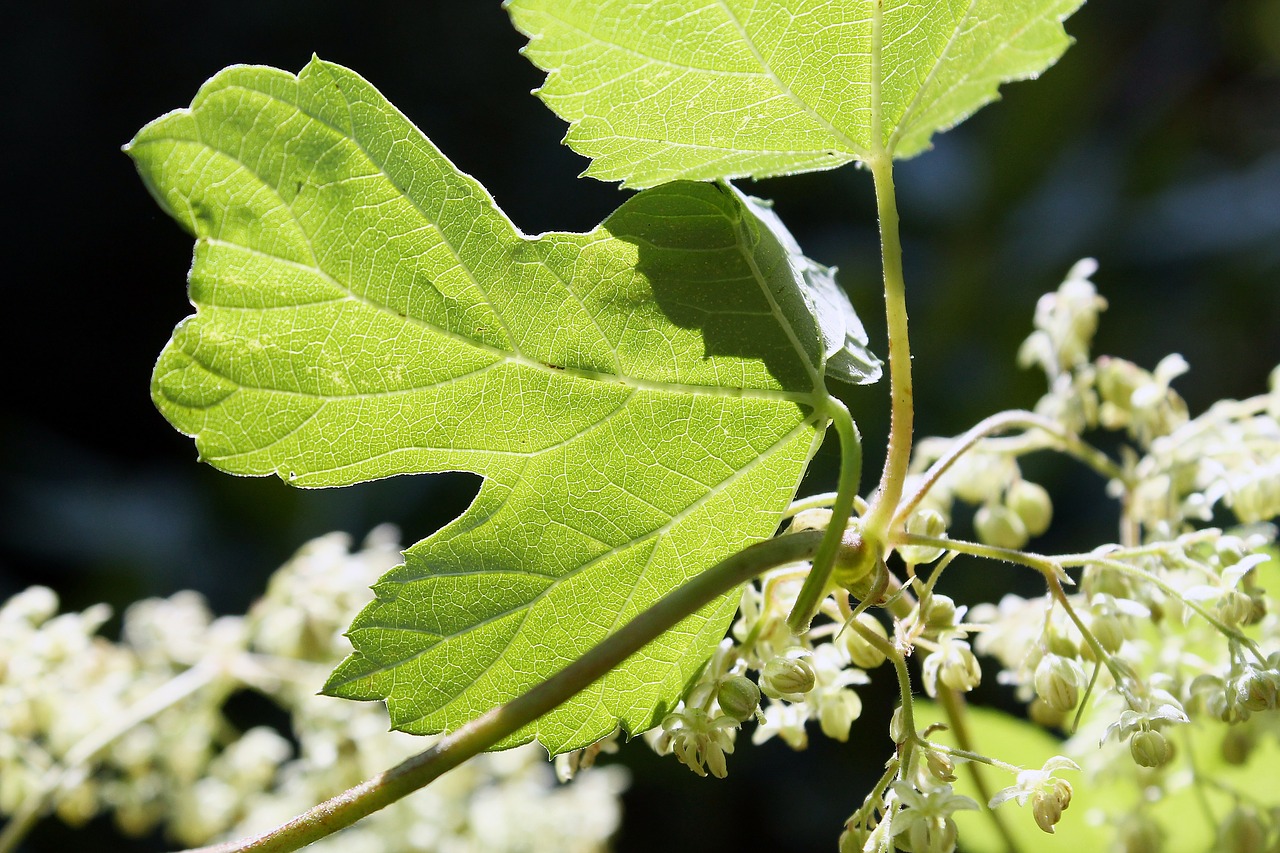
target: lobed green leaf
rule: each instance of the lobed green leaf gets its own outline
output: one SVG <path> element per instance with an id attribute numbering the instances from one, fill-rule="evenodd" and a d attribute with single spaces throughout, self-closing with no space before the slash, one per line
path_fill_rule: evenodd
<path id="1" fill-rule="evenodd" d="M 422 734 L 452 729 L 550 675 L 673 588 L 729 554 L 772 534 L 827 426 L 826 371 L 852 381 L 874 381 L 880 370 L 859 323 L 828 270 L 806 259 L 768 208 L 725 185 L 678 183 L 640 193 L 589 234 L 521 235 L 477 182 L 461 173 L 369 84 L 345 68 L 315 60 L 297 76 L 270 68 L 234 67 L 209 80 L 188 109 L 174 112 L 144 128 L 127 149 L 159 202 L 197 238 L 189 291 L 198 312 L 180 324 L 156 365 L 151 393 L 172 425 L 195 438 L 203 460 L 234 474 L 279 476 L 299 486 L 334 486 L 399 474 L 465 469 L 485 478 L 476 500 L 459 519 L 405 552 L 405 564 L 386 575 L 349 634 L 357 651 L 334 672 L 325 689 L 336 696 L 387 700 L 395 727 Z M 723 635 L 737 602 L 728 595 L 668 633 L 603 680 L 510 742 L 537 738 L 553 752 L 584 746 L 620 726 L 638 732 L 655 723 Z"/>
<path id="2" fill-rule="evenodd" d="M 1084 0 L 735 0 L 655 0 L 641 5 L 625 0 L 505 0 L 514 24 L 531 39 L 524 53 L 549 76 L 538 95 L 571 126 L 565 142 L 593 161 L 585 174 L 642 188 L 677 179 L 760 177 L 831 168 L 884 151 L 900 158 L 926 150 L 933 133 L 950 128 L 996 97 L 1000 83 L 1036 76 L 1059 57 L 1070 42 L 1061 24 Z"/>

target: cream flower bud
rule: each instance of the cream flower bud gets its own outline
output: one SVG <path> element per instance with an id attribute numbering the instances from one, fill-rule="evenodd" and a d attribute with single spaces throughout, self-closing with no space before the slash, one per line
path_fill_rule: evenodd
<path id="1" fill-rule="evenodd" d="M 873 669 L 883 664 L 886 659 L 885 653 L 868 641 L 856 630 L 851 626 L 847 626 L 840 635 L 840 640 L 851 662 L 862 669 Z M 885 627 L 873 616 L 867 613 L 857 615 L 857 622 L 864 627 L 887 641 L 888 637 Z"/>
<path id="2" fill-rule="evenodd" d="M 895 709 L 891 717 L 889 728 L 889 732 L 891 739 L 894 743 L 901 744 L 906 741 L 908 733 L 905 724 L 905 720 L 902 706 L 898 705 Z"/>
<path id="3" fill-rule="evenodd" d="M 754 715 L 760 703 L 760 690 L 754 682 L 742 675 L 736 675 L 727 679 L 720 685 L 717 695 L 717 700 L 723 713 L 743 723 Z"/>
<path id="4" fill-rule="evenodd" d="M 956 778 L 954 771 L 954 762 L 947 754 L 932 749 L 926 752 L 926 765 L 929 772 L 938 782 L 947 783 L 954 782 Z"/>
<path id="5" fill-rule="evenodd" d="M 1089 627 L 1091 632 L 1105 651 L 1112 654 L 1116 653 L 1121 647 L 1125 639 L 1124 627 L 1119 617 L 1111 614 L 1094 614 Z"/>
<path id="6" fill-rule="evenodd" d="M 826 736 L 841 742 L 847 742 L 852 724 L 861 714 L 863 705 L 860 697 L 852 689 L 842 688 L 837 690 L 824 690 L 819 700 L 819 720 L 821 729 Z"/>
<path id="7" fill-rule="evenodd" d="M 1035 669 L 1034 680 L 1036 692 L 1045 703 L 1052 709 L 1064 712 L 1074 709 L 1079 700 L 1079 688 L 1081 677 L 1080 666 L 1073 661 L 1055 654 L 1047 654 L 1041 660 Z"/>
<path id="8" fill-rule="evenodd" d="M 1005 506 L 1014 512 L 1022 522 L 1028 535 L 1032 537 L 1039 536 L 1046 532 L 1052 520 L 1052 501 L 1048 491 L 1038 484 L 1019 479 L 1011 485 L 1005 497 Z"/>
<path id="9" fill-rule="evenodd" d="M 816 682 L 816 674 L 811 664 L 802 657 L 791 655 L 779 655 L 768 661 L 761 672 L 760 686 L 765 695 L 775 699 L 784 699 L 788 701 L 800 701 L 806 693 L 813 689 Z"/>
<path id="10" fill-rule="evenodd" d="M 1277 688 L 1280 683 L 1280 674 L 1249 667 L 1235 682 L 1238 701 L 1250 711 L 1258 712 L 1275 709 L 1277 705 Z"/>
<path id="11" fill-rule="evenodd" d="M 956 625 L 958 611 L 953 599 L 948 596 L 939 594 L 932 594 L 922 603 L 923 611 L 923 622 L 928 631 L 934 633 L 952 628 Z"/>
<path id="12" fill-rule="evenodd" d="M 1061 728 L 1066 721 L 1066 713 L 1051 706 L 1041 698 L 1037 697 L 1031 703 L 1028 708 L 1028 714 L 1031 720 L 1038 725 L 1047 728 Z"/>
<path id="13" fill-rule="evenodd" d="M 1130 744 L 1131 755 L 1136 763 L 1140 766 L 1152 768 L 1163 766 L 1172 759 L 1174 752 L 1173 746 L 1160 732 L 1152 730 L 1143 730 L 1135 733 L 1131 739 Z"/>
<path id="14" fill-rule="evenodd" d="M 1054 655 L 1072 659 L 1079 657 L 1080 649 L 1073 638 L 1060 630 L 1051 630 L 1046 633 L 1045 640 L 1048 652 Z"/>
<path id="15" fill-rule="evenodd" d="M 963 692 L 969 692 L 981 682 L 981 669 L 976 657 L 966 642 L 954 640 L 945 643 L 927 657 L 922 666 L 923 683 L 926 691 L 930 696 L 936 696 L 939 681 L 944 687 Z"/>
<path id="16" fill-rule="evenodd" d="M 1065 780 L 1055 778 L 1049 787 L 1038 790 L 1032 797 L 1032 812 L 1037 825 L 1046 833 L 1053 834 L 1064 810 L 1069 807 L 1073 793 L 1070 783 Z"/>
<path id="17" fill-rule="evenodd" d="M 1022 548 L 1028 540 L 1028 532 L 1025 525 L 1017 513 L 1002 505 L 988 503 L 980 507 L 975 514 L 974 519 L 975 531 L 980 541 L 990 546 L 1015 550 Z"/>
<path id="18" fill-rule="evenodd" d="M 1224 592 L 1216 603 L 1215 607 L 1218 617 L 1224 622 L 1232 626 L 1239 626 L 1249 623 L 1253 614 L 1254 605 L 1252 600 L 1246 593 L 1236 589 L 1231 589 Z"/>
<path id="19" fill-rule="evenodd" d="M 937 509 L 925 508 L 916 511 L 908 519 L 905 526 L 907 533 L 938 538 L 945 537 L 947 525 L 945 517 Z M 938 559 L 943 553 L 943 548 L 924 546 L 903 546 L 897 550 L 905 562 L 917 565 L 928 564 Z"/>

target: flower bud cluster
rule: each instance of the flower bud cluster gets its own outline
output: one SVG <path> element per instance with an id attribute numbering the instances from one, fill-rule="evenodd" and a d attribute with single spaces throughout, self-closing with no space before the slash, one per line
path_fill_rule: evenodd
<path id="1" fill-rule="evenodd" d="M 1093 337 L 1097 330 L 1099 314 L 1107 308 L 1107 301 L 1099 295 L 1090 279 L 1098 270 L 1095 259 L 1087 258 L 1079 261 L 1070 269 L 1057 291 L 1041 296 L 1036 305 L 1034 317 L 1035 331 L 1024 342 L 1018 354 L 1018 363 L 1023 366 L 1040 366 L 1051 381 L 1088 363 Z"/>
<path id="2" fill-rule="evenodd" d="M 1096 387 L 1099 399 L 1098 426 L 1113 430 L 1125 430 L 1142 448 L 1150 447 L 1156 438 L 1170 434 L 1188 421 L 1187 406 L 1180 396 L 1169 387 L 1172 380 L 1189 371 L 1189 365 L 1180 354 L 1172 354 L 1162 359 L 1151 373 L 1124 359 L 1104 356 L 1096 361 Z"/>
<path id="3" fill-rule="evenodd" d="M 865 670 L 883 664 L 886 656 L 852 627 L 844 627 L 839 606 L 832 596 L 821 603 L 820 612 L 826 616 L 809 632 L 797 638 L 785 624 L 803 580 L 802 566 L 777 569 L 744 589 L 737 618 L 731 631 L 676 709 L 665 717 L 660 728 L 646 734 L 646 738 L 660 754 L 672 753 L 699 775 L 726 775 L 725 755 L 732 754 L 737 729 L 754 717 L 757 724 L 751 736 L 755 744 L 777 737 L 798 751 L 808 746 L 807 724 L 815 719 L 824 735 L 845 742 L 862 710 L 862 701 L 852 687 L 868 682 Z M 864 628 L 887 640 L 887 630 L 868 613 L 856 617 Z M 818 512 L 796 519 L 802 525 L 828 522 L 830 513 Z"/>
<path id="4" fill-rule="evenodd" d="M 1096 428 L 1126 431 L 1141 453 L 1132 467 L 1131 516 L 1147 530 L 1168 537 L 1187 531 L 1187 522 L 1210 521 L 1218 504 L 1228 507 L 1243 524 L 1264 521 L 1280 515 L 1280 380 L 1280 367 L 1273 371 L 1270 392 L 1244 401 L 1223 400 L 1196 418 L 1190 418 L 1185 402 L 1169 385 L 1190 368 L 1179 354 L 1168 355 L 1151 372 L 1123 359 L 1103 356 L 1091 362 L 1087 359 L 1099 312 L 1105 305 L 1087 279 L 1097 268 L 1091 260 L 1075 266 L 1057 292 L 1044 296 L 1037 308 L 1035 328 L 1018 355 L 1023 366 L 1039 365 L 1045 372 L 1051 387 L 1035 409 L 1077 435 Z M 1010 536 L 1003 518 L 984 518 L 984 525 L 997 537 Z M 987 450 L 996 445 L 988 440 L 978 447 Z"/>
<path id="5" fill-rule="evenodd" d="M 940 538 L 945 536 L 956 500 L 978 507 L 973 521 L 976 538 L 985 544 L 1015 550 L 1023 548 L 1029 540 L 1046 532 L 1052 520 L 1053 506 L 1049 493 L 1040 485 L 1023 478 L 1016 456 L 1029 448 L 1004 446 L 993 440 L 984 440 L 959 457 L 931 488 L 907 522 L 907 532 Z M 949 452 L 956 439 L 928 438 L 919 442 L 912 463 L 912 475 L 908 478 L 907 491 L 911 492 L 920 484 L 928 466 Z M 917 565 L 931 562 L 941 556 L 941 549 L 917 546 L 909 546 L 898 550 L 904 560 Z"/>
<path id="6" fill-rule="evenodd" d="M 96 634 L 110 615 L 105 605 L 59 615 L 56 594 L 42 587 L 29 588 L 0 606 L 0 813 L 9 814 L 48 798 L 60 818 L 75 825 L 109 812 L 122 832 L 139 836 L 161 827 L 180 844 L 192 846 L 267 829 L 424 748 L 424 739 L 388 731 L 383 706 L 316 696 L 329 670 L 350 650 L 341 634 L 369 596 L 368 587 L 400 560 L 395 531 L 381 527 L 354 553 L 346 536 L 335 534 L 312 541 L 272 577 L 267 592 L 244 617 L 214 617 L 195 592 L 139 602 L 125 611 L 119 643 Z M 319 850 L 416 849 L 428 838 L 432 847 L 501 850 L 603 849 L 619 821 L 618 795 L 626 780 L 620 768 L 602 768 L 570 786 L 558 786 L 543 753 L 533 746 L 470 761 L 425 791 L 316 846 Z M 229 696 L 244 689 L 262 694 L 291 716 L 290 738 L 266 726 L 237 731 L 222 709 Z M 158 713 L 137 713 L 149 703 L 158 703 Z"/>
<path id="7" fill-rule="evenodd" d="M 1051 833 L 1072 801 L 1072 787 L 1048 770 L 1083 767 L 1086 781 L 1140 787 L 1151 801 L 1198 771 L 1177 749 L 1189 738 L 1214 738 L 1231 764 L 1249 763 L 1264 732 L 1280 735 L 1280 619 L 1272 602 L 1280 585 L 1271 559 L 1277 531 L 1268 522 L 1280 515 L 1280 366 L 1273 372 L 1269 393 L 1241 401 L 1222 401 L 1194 419 L 1171 383 L 1189 368 L 1181 355 L 1170 355 L 1149 371 L 1123 359 L 1089 355 L 1099 314 L 1106 306 L 1088 279 L 1097 267 L 1090 260 L 1077 265 L 1057 292 L 1039 301 L 1034 330 L 1019 353 L 1022 364 L 1042 367 L 1051 386 L 1035 410 L 1060 426 L 1008 436 L 919 441 L 905 493 L 913 495 L 928 481 L 906 521 L 906 533 L 944 539 L 956 500 L 973 505 L 975 536 L 986 545 L 1018 550 L 1048 527 L 1054 508 L 1045 490 L 1023 478 L 1019 460 L 1026 453 L 1051 447 L 1067 452 L 1114 478 L 1107 491 L 1122 502 L 1124 544 L 1062 559 L 1078 587 L 1059 569 L 1065 592 L 977 605 L 967 617 L 940 595 L 901 623 L 896 641 L 925 653 L 920 672 L 925 692 L 971 689 L 981 675 L 975 652 L 997 659 L 999 682 L 1013 686 L 1036 722 L 1073 731 L 1060 767 L 1024 773 L 998 797 L 1026 803 L 1040 828 Z M 1269 811 L 1244 809 L 1230 827 L 1219 830 L 1218 849 L 1269 849 L 1280 826 Z M 1157 850 L 1163 831 L 1145 811 L 1107 816 L 1125 850 Z M 1095 428 L 1122 431 L 1128 439 L 1118 462 L 1106 461 L 1079 436 Z M 902 816 L 891 841 L 903 850 L 947 845 L 945 821 L 928 824 L 931 833 L 913 841 Z M 945 783 L 946 768 L 920 761 L 910 778 L 917 796 Z M 910 568 L 940 559 L 944 551 L 933 544 L 898 548 Z M 851 819 L 851 826 L 887 850 L 889 831 L 871 821 Z M 1231 531 L 1202 528 L 1228 511 L 1245 526 Z M 908 796 L 895 785 L 887 801 Z"/>
<path id="8" fill-rule="evenodd" d="M 921 676 L 924 689 L 931 698 L 937 695 L 939 687 L 964 692 L 972 691 L 981 681 L 982 673 L 978 660 L 967 639 L 969 632 L 963 621 L 968 608 L 956 605 L 950 597 L 941 594 L 931 593 L 924 596 L 903 622 L 904 635 L 920 647 L 928 650 L 921 666 Z"/>
<path id="9" fill-rule="evenodd" d="M 1080 591 L 1065 598 L 1088 633 L 1064 616 L 1063 604 L 1048 597 L 1025 599 L 1007 595 L 999 604 L 973 607 L 969 619 L 984 626 L 976 642 L 979 651 L 997 658 L 1002 668 L 998 680 L 1017 686 L 1019 697 L 1030 701 L 1033 720 L 1068 728 L 1079 712 L 1082 726 L 1065 745 L 1065 752 L 1078 762 L 1089 780 L 1142 787 L 1152 799 L 1167 785 L 1176 788 L 1189 765 L 1180 755 L 1183 733 L 1219 739 L 1224 759 L 1233 764 L 1248 763 L 1263 730 L 1280 732 L 1280 625 L 1257 574 L 1268 564 L 1261 550 L 1270 544 L 1270 532 L 1236 535 L 1206 529 L 1138 549 L 1099 551 L 1099 555 L 1133 568 L 1132 573 L 1101 563 L 1085 568 Z M 1113 815 L 1131 849 L 1160 849 L 1158 827 Z M 1046 787 L 1038 800 L 1022 789 L 1040 827 L 1051 826 L 1062 798 Z M 1093 680 L 1092 699 L 1082 708 L 1085 689 Z"/>

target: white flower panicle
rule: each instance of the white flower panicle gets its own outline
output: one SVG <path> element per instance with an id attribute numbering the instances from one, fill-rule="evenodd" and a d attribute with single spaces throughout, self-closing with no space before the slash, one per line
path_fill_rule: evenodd
<path id="1" fill-rule="evenodd" d="M 1121 358 L 1090 356 L 1100 312 L 1107 306 L 1090 281 L 1097 264 L 1085 260 L 1073 268 L 1060 288 L 1037 303 L 1035 329 L 1018 354 L 1022 365 L 1042 368 L 1050 386 L 1030 417 L 1017 412 L 991 419 L 992 429 L 951 439 L 931 438 L 918 441 L 905 494 L 912 495 L 900 555 L 921 605 L 897 623 L 897 644 L 923 653 L 920 682 L 928 696 L 973 689 L 983 674 L 976 653 L 996 660 L 998 682 L 1012 686 L 1035 722 L 1075 731 L 1058 765 L 1021 773 L 993 802 L 1027 802 L 1039 828 L 1052 833 L 1071 800 L 1071 786 L 1050 771 L 1070 768 L 1113 781 L 1127 772 L 1150 800 L 1196 773 L 1175 747 L 1188 732 L 1214 731 L 1229 762 L 1246 763 L 1262 730 L 1280 733 L 1280 622 L 1263 571 L 1273 572 L 1274 520 L 1280 513 L 1280 366 L 1271 374 L 1269 393 L 1241 401 L 1221 401 L 1194 418 L 1172 385 L 1190 367 L 1179 354 L 1168 355 L 1149 371 Z M 956 501 L 974 506 L 973 536 L 1005 557 L 1049 529 L 1055 510 L 1047 490 L 1022 476 L 1021 457 L 1045 449 L 1072 455 L 1104 475 L 1122 513 L 1122 541 L 1065 560 L 1079 584 L 1031 598 L 1011 595 L 949 618 L 950 601 L 932 590 L 958 549 L 984 554 L 977 544 L 945 549 Z M 1240 829 L 1220 832 L 1220 849 L 1280 833 L 1280 814 L 1254 810 L 1240 820 Z M 1127 850 L 1159 849 L 1161 830 L 1140 813 L 1116 822 Z M 1094 430 L 1117 430 L 1126 444 L 1115 462 L 1088 444 L 1083 436 Z M 1053 560 L 1027 555 L 1026 561 L 1063 585 L 1071 579 Z M 920 846 L 947 846 L 946 822 L 934 822 Z M 894 787 L 874 813 L 888 814 L 909 795 Z M 894 844 L 917 850 L 916 841 L 901 844 L 908 818 L 895 818 Z M 875 819 L 850 820 L 863 839 L 874 835 Z M 937 790 L 920 774 L 911 778 L 918 796 Z M 927 585 L 915 576 L 915 568 L 937 562 Z M 1205 525 L 1233 519 L 1240 526 L 1225 530 Z M 900 730 L 896 743 L 908 742 L 911 733 Z"/>
<path id="2" fill-rule="evenodd" d="M 646 733 L 646 740 L 661 754 L 672 753 L 698 775 L 724 776 L 728 769 L 725 757 L 733 752 L 737 729 L 754 718 L 753 744 L 777 737 L 797 751 L 808 747 L 807 724 L 814 719 L 825 736 L 844 742 L 862 711 L 862 701 L 853 688 L 868 681 L 865 669 L 883 664 L 885 657 L 852 630 L 840 630 L 844 617 L 838 597 L 849 598 L 845 592 L 834 593 L 821 604 L 820 612 L 828 616 L 803 636 L 794 636 L 785 623 L 808 566 L 786 566 L 766 574 L 758 583 L 748 584 L 742 594 L 738 615 L 731 631 L 676 709 L 665 717 L 659 729 Z M 818 510 L 798 514 L 792 529 L 819 529 L 831 519 L 830 511 Z M 860 623 L 887 639 L 886 629 L 868 614 L 859 615 Z"/>
<path id="3" fill-rule="evenodd" d="M 368 587 L 400 560 L 396 533 L 392 528 L 377 528 L 357 552 L 341 533 L 311 541 L 271 578 L 267 592 L 244 617 L 214 617 L 196 592 L 139 602 L 126 610 L 119 644 L 96 635 L 110 614 L 105 605 L 57 616 L 57 596 L 41 586 L 28 589 L 0 606 L 0 814 L 16 815 L 51 804 L 60 818 L 75 825 L 108 811 L 123 832 L 136 836 L 160 827 L 179 844 L 194 845 L 261 832 L 424 749 L 431 739 L 390 732 L 383 706 L 316 696 L 328 672 L 350 649 L 342 633 L 369 596 Z M 474 759 L 421 792 L 316 845 L 316 849 L 360 853 L 396 849 L 602 851 L 620 821 L 619 795 L 626 784 L 625 770 L 600 767 L 569 785 L 558 785 L 544 752 L 534 745 Z M 265 726 L 237 732 L 222 711 L 232 693 L 247 689 L 263 694 L 291 716 L 291 738 Z"/>

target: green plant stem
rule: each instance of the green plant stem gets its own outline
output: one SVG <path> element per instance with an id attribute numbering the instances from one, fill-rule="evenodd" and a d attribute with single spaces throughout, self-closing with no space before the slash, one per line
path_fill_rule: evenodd
<path id="1" fill-rule="evenodd" d="M 863 524 L 863 535 L 870 542 L 883 543 L 887 537 L 901 497 L 910 462 L 914 414 L 914 402 L 899 223 L 893 179 L 892 156 L 881 148 L 868 161 L 875 185 L 880 229 L 885 296 L 891 403 L 891 421 L 884 466 L 878 488 Z"/>
<path id="2" fill-rule="evenodd" d="M 817 531 L 807 531 L 761 542 L 732 555 L 670 593 L 565 668 L 513 700 L 486 713 L 449 734 L 423 752 L 296 817 L 281 826 L 256 837 L 201 848 L 187 853 L 288 853 L 335 832 L 421 788 L 444 773 L 523 728 L 598 680 L 648 643 L 708 603 L 763 572 L 785 564 L 814 558 L 824 535 Z"/>
<path id="3" fill-rule="evenodd" d="M 841 545 L 856 500 L 861 467 L 861 448 L 860 437 L 848 409 L 833 397 L 828 400 L 832 421 L 839 437 L 841 450 L 841 467 L 836 497 L 832 507 L 832 517 L 810 571 L 787 618 L 788 625 L 794 634 L 799 635 L 807 631 L 827 591 L 836 555 Z"/>
<path id="4" fill-rule="evenodd" d="M 967 723 L 967 710 L 965 700 L 957 691 L 944 689 L 938 692 L 939 703 L 947 719 L 950 731 L 958 746 L 971 755 L 978 754 Z M 1009 853 L 1019 853 L 1019 846 L 1000 813 L 990 807 L 992 795 L 979 763 L 971 761 L 966 765 L 981 800 L 980 807 L 989 817 Z"/>
<path id="5" fill-rule="evenodd" d="M 913 752 L 919 740 L 914 717 L 913 692 L 909 673 L 904 656 L 894 644 L 854 619 L 848 623 L 850 629 L 856 631 L 863 639 L 882 653 L 893 665 L 897 679 L 901 700 L 902 722 L 906 735 L 904 740 L 899 746 L 900 765 L 904 776 L 911 774 Z"/>
<path id="6" fill-rule="evenodd" d="M 992 546 L 968 541 L 901 532 L 890 541 L 894 545 L 907 545 L 933 547 L 999 561 L 1023 565 L 1060 580 L 1065 580 L 1068 584 L 1075 583 L 1065 573 L 1056 559 L 1037 554 Z"/>
<path id="7" fill-rule="evenodd" d="M 1050 592 L 1063 608 L 1094 652 L 1096 660 L 1103 661 L 1122 691 L 1127 677 L 1117 666 L 1113 658 L 1102 647 L 1092 633 L 1075 612 L 1062 586 L 1063 581 L 1073 583 L 1063 570 L 1062 565 L 1055 559 L 1035 554 L 976 543 L 907 533 L 899 534 L 894 544 L 922 545 L 947 549 L 980 557 L 1018 564 L 1032 568 L 1041 573 L 1049 587 Z"/>
<path id="8" fill-rule="evenodd" d="M 85 772 L 87 766 L 117 739 L 141 724 L 207 686 L 224 672 L 224 668 L 212 662 L 206 661 L 193 666 L 170 679 L 145 696 L 107 726 L 98 729 L 72 746 L 58 764 L 48 770 L 41 779 L 36 790 L 24 799 L 0 832 L 0 853 L 11 853 L 53 804 L 58 792 L 74 781 L 76 775 Z"/>
<path id="9" fill-rule="evenodd" d="M 1090 564 L 1110 569 L 1139 578 L 1153 585 L 1170 597 L 1194 612 L 1224 636 L 1239 643 L 1252 654 L 1259 663 L 1265 666 L 1267 659 L 1255 641 L 1240 631 L 1231 627 L 1215 617 L 1199 604 L 1186 598 L 1182 593 L 1155 575 L 1141 568 L 1111 559 L 1096 556 Z"/>
<path id="10" fill-rule="evenodd" d="M 1055 421 L 1030 411 L 1010 410 L 993 415 L 981 421 L 953 442 L 947 453 L 934 462 L 925 473 L 922 484 L 898 508 L 891 525 L 892 530 L 904 524 L 911 513 L 940 479 L 962 455 L 983 439 L 1013 429 L 1040 430 L 1055 439 L 1057 447 L 1090 467 L 1105 478 L 1123 481 L 1127 479 L 1122 468 L 1098 449 L 1087 443 Z M 1029 445 L 1024 452 L 1040 449 L 1042 445 Z"/>
<path id="11" fill-rule="evenodd" d="M 834 504 L 838 496 L 836 492 L 826 492 L 794 500 L 783 514 L 783 520 L 792 518 L 804 511 L 814 509 L 830 509 Z M 866 503 L 861 497 L 855 495 L 854 502 L 854 510 L 860 514 L 866 512 Z"/>

